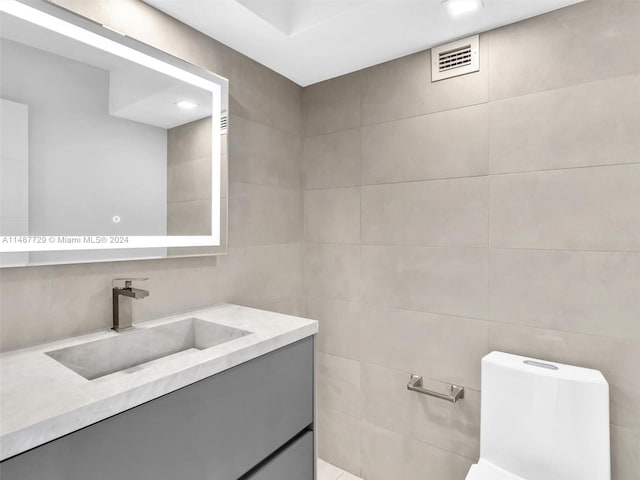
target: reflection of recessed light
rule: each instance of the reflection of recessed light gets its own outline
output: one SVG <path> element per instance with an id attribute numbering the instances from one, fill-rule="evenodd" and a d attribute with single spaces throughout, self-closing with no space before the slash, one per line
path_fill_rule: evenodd
<path id="1" fill-rule="evenodd" d="M 484 6 L 482 0 L 443 0 L 443 5 L 451 17 L 456 17 L 478 10 Z"/>
<path id="2" fill-rule="evenodd" d="M 187 101 L 178 101 L 180 102 L 176 102 L 176 105 L 181 108 L 188 109 L 193 109 L 197 107 L 197 104 Z"/>

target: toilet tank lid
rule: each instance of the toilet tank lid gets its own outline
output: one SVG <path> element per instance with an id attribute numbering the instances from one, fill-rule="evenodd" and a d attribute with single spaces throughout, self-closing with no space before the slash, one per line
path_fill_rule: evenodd
<path id="1" fill-rule="evenodd" d="M 498 351 L 493 351 L 482 358 L 483 369 L 490 365 L 502 368 L 521 371 L 527 373 L 556 378 L 587 383 L 604 384 L 608 383 L 600 371 L 593 369 L 564 364 L 536 358 L 516 355 Z"/>

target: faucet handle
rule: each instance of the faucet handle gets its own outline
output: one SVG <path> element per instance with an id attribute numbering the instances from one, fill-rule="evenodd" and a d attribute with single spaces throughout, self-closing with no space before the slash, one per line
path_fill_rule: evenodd
<path id="1" fill-rule="evenodd" d="M 137 281 L 145 281 L 149 279 L 148 277 L 143 277 L 145 278 L 117 278 L 112 280 L 112 286 L 115 286 L 115 282 L 122 281 L 124 281 L 124 288 L 130 288 L 132 284 L 132 282 Z"/>

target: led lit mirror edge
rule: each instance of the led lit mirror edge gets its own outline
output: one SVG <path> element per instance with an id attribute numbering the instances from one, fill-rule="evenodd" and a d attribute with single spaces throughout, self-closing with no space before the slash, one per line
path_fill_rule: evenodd
<path id="1" fill-rule="evenodd" d="M 220 158 L 220 186 L 219 245 L 195 247 L 191 246 L 179 247 L 167 247 L 167 250 L 185 249 L 185 254 L 174 254 L 163 256 L 149 256 L 118 258 L 92 259 L 83 259 L 63 261 L 29 263 L 25 265 L 0 265 L 0 269 L 36 266 L 115 262 L 182 258 L 216 256 L 228 254 L 228 164 L 229 160 L 228 143 L 228 136 L 231 122 L 229 112 L 229 80 L 202 67 L 191 63 L 121 32 L 117 31 L 68 9 L 49 0 L 11 0 L 17 3 L 23 4 L 110 40 L 136 50 L 178 68 L 218 84 L 221 88 L 221 111 L 226 113 L 227 119 L 226 154 L 227 158 L 225 163 Z M 188 250 L 198 249 L 198 253 L 188 253 Z M 110 251 L 110 249 L 104 249 L 99 251 Z"/>

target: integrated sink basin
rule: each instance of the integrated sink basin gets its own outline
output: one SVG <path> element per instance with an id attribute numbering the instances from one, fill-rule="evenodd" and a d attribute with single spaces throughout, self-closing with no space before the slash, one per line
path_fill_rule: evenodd
<path id="1" fill-rule="evenodd" d="M 149 362 L 185 351 L 203 350 L 247 335 L 251 332 L 196 318 L 189 318 L 148 328 L 137 328 L 108 338 L 85 343 L 47 352 L 46 354 L 60 363 L 89 380 L 142 365 Z"/>

